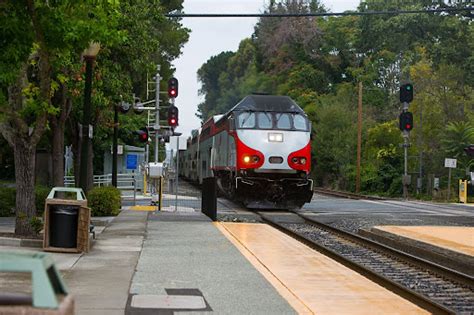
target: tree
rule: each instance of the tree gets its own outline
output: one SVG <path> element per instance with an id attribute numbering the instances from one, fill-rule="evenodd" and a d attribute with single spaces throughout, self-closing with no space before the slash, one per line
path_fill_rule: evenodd
<path id="1" fill-rule="evenodd" d="M 467 172 L 474 162 L 471 157 L 467 156 L 464 150 L 467 146 L 474 143 L 474 126 L 467 122 L 460 121 L 462 122 L 452 122 L 447 125 L 444 134 L 445 134 L 442 140 L 442 145 L 448 157 L 457 159 L 459 163 L 461 168 L 465 168 Z"/>
<path id="2" fill-rule="evenodd" d="M 34 188 L 35 160 L 36 146 L 47 127 L 48 116 L 59 113 L 51 99 L 65 79 L 60 74 L 63 67 L 75 57 L 80 58 L 76 51 L 82 51 L 91 40 L 97 40 L 106 44 L 116 36 L 117 32 L 106 27 L 116 19 L 114 5 L 107 3 L 98 6 L 95 1 L 77 3 L 68 1 L 60 2 L 46 2 L 30 0 L 21 1 L 5 1 L 0 4 L 0 27 L 5 45 L 0 52 L 0 132 L 14 150 L 16 193 L 16 218 L 15 233 L 19 235 L 34 235 L 33 227 L 30 223 L 36 213 Z"/>

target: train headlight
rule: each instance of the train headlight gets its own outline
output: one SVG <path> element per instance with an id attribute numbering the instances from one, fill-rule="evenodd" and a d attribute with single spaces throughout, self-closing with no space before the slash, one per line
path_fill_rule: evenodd
<path id="1" fill-rule="evenodd" d="M 249 163 L 250 161 L 250 156 L 244 156 L 243 159 L 244 163 Z"/>
<path id="2" fill-rule="evenodd" d="M 306 163 L 306 159 L 307 158 L 304 157 L 300 158 L 300 163 L 301 165 L 305 165 Z"/>
<path id="3" fill-rule="evenodd" d="M 270 133 L 269 132 L 268 137 L 269 142 L 283 142 L 283 134 L 281 133 Z"/>

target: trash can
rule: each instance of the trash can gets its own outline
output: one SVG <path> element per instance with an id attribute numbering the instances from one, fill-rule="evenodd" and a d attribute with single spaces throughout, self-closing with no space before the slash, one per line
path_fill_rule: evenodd
<path id="1" fill-rule="evenodd" d="M 90 210 L 87 206 L 87 200 L 81 188 L 59 187 L 54 187 L 49 194 L 45 202 L 43 250 L 55 252 L 68 252 L 73 253 L 84 252 L 88 252 L 90 247 L 89 239 L 90 225 Z"/>
<path id="2" fill-rule="evenodd" d="M 69 248 L 77 248 L 77 243 L 78 217 L 79 208 L 75 206 L 59 205 L 52 205 L 50 209 L 50 246 L 56 247 Z"/>

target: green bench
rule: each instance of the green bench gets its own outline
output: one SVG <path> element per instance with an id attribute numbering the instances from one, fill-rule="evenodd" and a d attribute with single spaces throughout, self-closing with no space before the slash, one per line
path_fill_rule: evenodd
<path id="1" fill-rule="evenodd" d="M 0 272 L 18 272 L 31 273 L 32 285 L 32 301 L 33 307 L 58 309 L 59 305 L 57 294 L 67 295 L 68 291 L 50 255 L 46 253 L 36 252 L 23 253 L 15 252 L 2 252 L 0 255 Z"/>

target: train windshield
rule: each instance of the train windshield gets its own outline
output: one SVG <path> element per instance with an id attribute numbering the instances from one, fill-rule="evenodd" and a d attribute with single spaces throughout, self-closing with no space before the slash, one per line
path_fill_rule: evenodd
<path id="1" fill-rule="evenodd" d="M 293 114 L 293 120 L 294 128 L 297 130 L 307 131 L 308 129 L 308 123 L 307 118 L 300 114 Z"/>
<path id="2" fill-rule="evenodd" d="M 255 117 L 255 113 L 251 112 L 243 112 L 245 113 L 241 113 L 238 117 L 238 127 L 241 128 L 245 129 L 248 128 L 255 128 L 256 119 Z"/>
<path id="3" fill-rule="evenodd" d="M 308 131 L 308 125 L 309 126 L 307 118 L 303 114 L 289 113 L 282 113 L 260 112 L 241 112 L 237 117 L 237 128 L 242 129 L 276 129 L 287 130 Z"/>
<path id="4" fill-rule="evenodd" d="M 272 129 L 272 124 L 273 126 L 272 120 L 272 116 L 270 113 L 260 112 L 262 113 L 257 113 L 258 127 L 261 129 Z"/>

